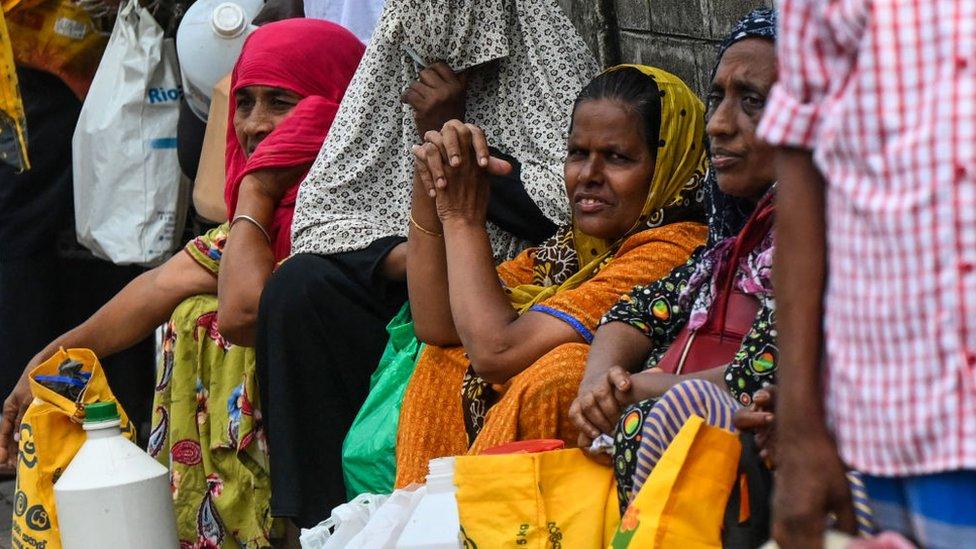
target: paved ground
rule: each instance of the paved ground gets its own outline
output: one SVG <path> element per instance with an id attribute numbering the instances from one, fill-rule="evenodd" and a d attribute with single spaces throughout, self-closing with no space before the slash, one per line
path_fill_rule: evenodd
<path id="1" fill-rule="evenodd" d="M 12 506 L 15 480 L 0 481 L 0 549 L 10 549 L 10 541 L 11 521 L 13 505 Z"/>

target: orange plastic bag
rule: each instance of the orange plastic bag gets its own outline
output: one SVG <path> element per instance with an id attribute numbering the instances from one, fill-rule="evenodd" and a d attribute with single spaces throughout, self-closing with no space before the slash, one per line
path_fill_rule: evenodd
<path id="1" fill-rule="evenodd" d="M 55 508 L 53 486 L 86 439 L 86 435 L 81 424 L 84 418 L 84 405 L 95 402 L 117 401 L 109 386 L 98 360 L 92 352 L 86 349 L 61 350 L 30 373 L 30 385 L 34 400 L 29 407 L 20 426 L 19 457 L 13 514 L 12 535 L 13 547 L 44 547 L 48 549 L 59 549 L 61 545 Z M 77 401 L 73 401 L 38 383 L 35 378 L 40 375 L 57 375 L 59 366 L 67 357 L 83 363 L 82 371 L 89 372 L 91 376 Z M 122 433 L 133 441 L 135 433 L 124 410 L 119 406 Z"/>
<path id="2" fill-rule="evenodd" d="M 6 20 L 12 43 L 13 55 L 18 65 L 29 67 L 48 72 L 57 76 L 69 86 L 79 99 L 84 99 L 108 41 L 108 36 L 97 28 L 90 14 L 71 0 L 33 0 L 29 2 L 11 3 L 5 4 Z"/>
<path id="3" fill-rule="evenodd" d="M 85 97 L 109 37 L 98 29 L 89 13 L 70 0 L 3 0 L 0 16 L 0 160 L 21 171 L 30 169 L 27 147 L 27 130 L 23 104 L 19 89 L 15 64 L 49 72 L 61 78 L 81 100 Z"/>
<path id="4" fill-rule="evenodd" d="M 710 426 L 697 416 L 691 416 L 665 452 L 626 511 L 611 544 L 611 549 L 636 548 L 722 548 L 721 531 L 727 503 L 736 478 L 741 448 L 737 435 L 728 431 Z"/>
<path id="5" fill-rule="evenodd" d="M 465 547 L 494 548 L 567 548 L 580 549 L 605 547 L 619 518 L 613 470 L 590 460 L 578 448 L 535 453 L 497 455 L 458 456 L 455 465 L 455 480 L 460 521 Z"/>

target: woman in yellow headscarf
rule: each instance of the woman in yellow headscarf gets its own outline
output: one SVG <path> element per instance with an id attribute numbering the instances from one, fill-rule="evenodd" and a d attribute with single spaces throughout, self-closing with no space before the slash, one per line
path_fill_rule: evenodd
<path id="1" fill-rule="evenodd" d="M 545 438 L 575 443 L 579 434 L 567 415 L 583 374 L 592 333 L 607 310 L 635 284 L 656 280 L 683 263 L 706 236 L 703 183 L 705 167 L 703 105 L 680 79 L 660 69 L 631 65 L 612 68 L 588 84 L 576 99 L 568 141 L 564 180 L 573 220 L 546 242 L 495 268 L 485 225 L 489 188 L 485 174 L 510 169 L 504 162 L 489 157 L 486 138 L 478 128 L 452 120 L 439 132 L 428 132 L 425 145 L 415 148 L 416 166 L 407 261 L 409 294 L 417 337 L 426 343 L 404 397 L 397 440 L 397 487 L 423 480 L 430 458 L 478 452 L 509 441 Z"/>

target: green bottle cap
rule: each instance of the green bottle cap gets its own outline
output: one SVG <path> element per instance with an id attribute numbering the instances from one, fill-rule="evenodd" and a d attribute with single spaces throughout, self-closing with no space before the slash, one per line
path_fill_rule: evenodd
<path id="1" fill-rule="evenodd" d="M 98 402 L 85 405 L 85 423 L 91 423 L 102 422 L 121 419 L 115 402 Z"/>

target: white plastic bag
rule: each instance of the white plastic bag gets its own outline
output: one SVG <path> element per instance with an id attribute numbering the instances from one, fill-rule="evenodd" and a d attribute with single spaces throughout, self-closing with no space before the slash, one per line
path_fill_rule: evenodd
<path id="1" fill-rule="evenodd" d="M 129 0 L 122 8 L 82 109 L 73 138 L 73 166 L 76 230 L 79 242 L 98 256 L 118 264 L 154 265 L 163 261 L 178 247 L 185 220 L 189 188 L 181 174 L 176 152 L 176 130 L 182 93 L 173 39 L 164 39 L 163 32 L 150 13 L 135 0 Z"/>
<path id="2" fill-rule="evenodd" d="M 359 533 L 365 526 L 374 512 L 387 500 L 388 496 L 371 494 L 361 494 L 348 503 L 339 506 L 333 509 L 329 518 L 310 529 L 302 529 L 299 539 L 302 549 L 338 549 L 345 548 L 355 535 Z"/>
<path id="3" fill-rule="evenodd" d="M 383 505 L 373 513 L 366 525 L 358 534 L 344 546 L 348 549 L 394 549 L 397 542 L 414 510 L 420 502 L 426 492 L 426 487 L 413 485 L 406 488 L 394 491 Z"/>

